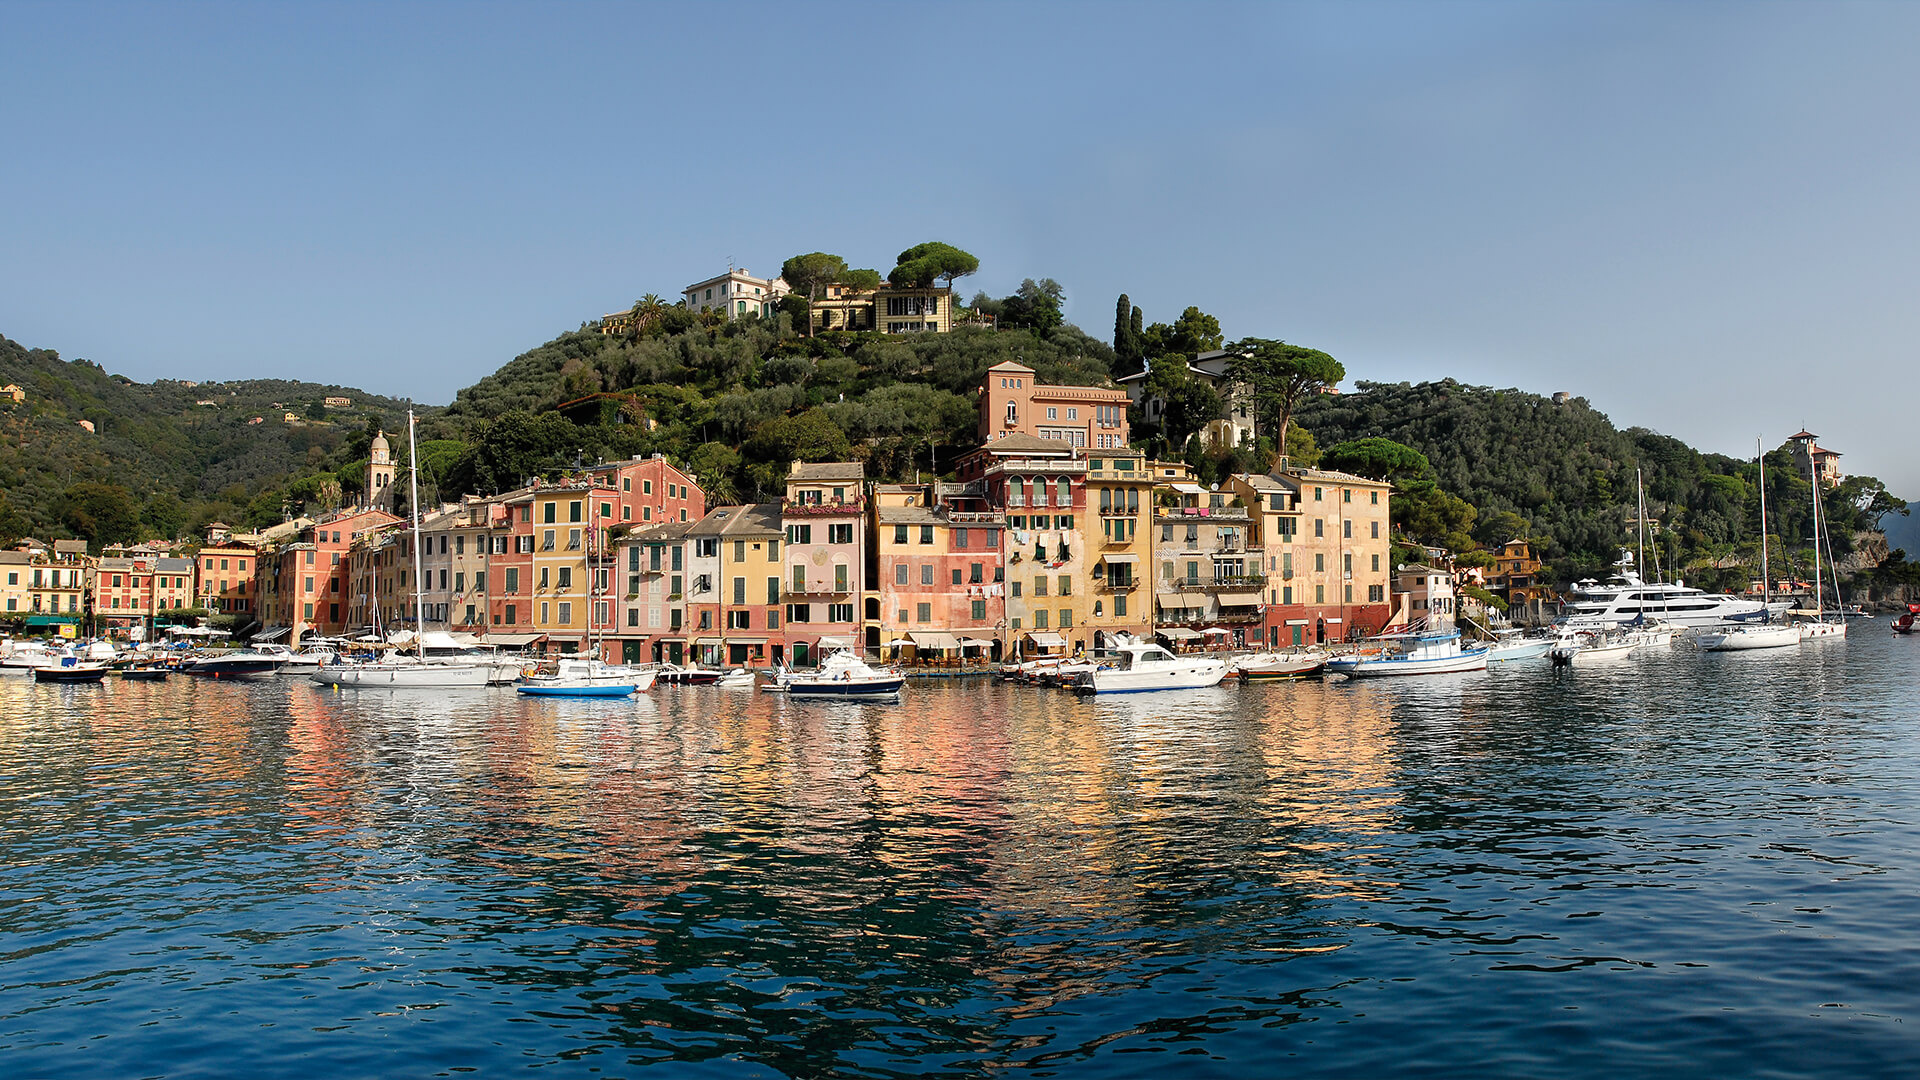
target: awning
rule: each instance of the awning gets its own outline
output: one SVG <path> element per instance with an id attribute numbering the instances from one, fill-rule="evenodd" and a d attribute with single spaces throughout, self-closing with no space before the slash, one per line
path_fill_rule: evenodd
<path id="1" fill-rule="evenodd" d="M 510 648 L 523 647 L 543 639 L 549 636 L 543 633 L 502 633 L 485 635 L 483 640 L 486 644 Z"/>
<path id="2" fill-rule="evenodd" d="M 1189 603 L 1187 599 L 1183 594 L 1175 593 L 1158 593 L 1155 598 L 1159 606 L 1168 609 L 1181 609 L 1199 606 L 1199 604 Z"/>
<path id="3" fill-rule="evenodd" d="M 971 649 L 975 648 L 984 649 L 991 649 L 995 643 L 994 641 L 974 638 L 963 638 L 959 640 L 963 649 Z"/>
<path id="4" fill-rule="evenodd" d="M 962 647 L 959 639 L 949 633 L 939 632 L 910 632 L 909 636 L 916 648 L 938 651 L 957 651 Z"/>
<path id="5" fill-rule="evenodd" d="M 1138 557 L 1132 554 L 1108 554 L 1103 557 L 1104 561 L 1110 565 L 1131 565 L 1137 563 Z"/>
<path id="6" fill-rule="evenodd" d="M 845 638 L 822 636 L 816 642 L 818 648 L 824 649 L 839 648 L 843 649 L 851 647 L 849 641 Z"/>
<path id="7" fill-rule="evenodd" d="M 1218 627 L 1210 627 L 1205 629 L 1201 632 L 1202 636 L 1206 636 L 1210 637 L 1217 636 L 1222 637 L 1229 636 L 1230 631 L 1226 629 Z"/>
<path id="8" fill-rule="evenodd" d="M 76 624 L 81 620 L 78 614 L 68 616 L 40 614 L 42 615 L 28 615 L 26 625 L 37 626 L 71 624 Z"/>
<path id="9" fill-rule="evenodd" d="M 1285 624 L 1289 626 L 1304 626 L 1309 624 L 1309 620 L 1303 619 L 1289 619 Z"/>
<path id="10" fill-rule="evenodd" d="M 749 645 L 764 644 L 768 641 L 766 637 L 729 637 L 724 639 L 724 643 L 730 645 Z"/>
<path id="11" fill-rule="evenodd" d="M 1064 648 L 1066 643 L 1060 635 L 1042 632 L 1040 633 L 1031 633 L 1027 635 L 1034 645 L 1041 648 Z"/>
<path id="12" fill-rule="evenodd" d="M 1196 639 L 1202 636 L 1197 632 L 1185 627 L 1166 627 L 1156 631 L 1159 635 L 1169 639 L 1179 641 Z"/>
<path id="13" fill-rule="evenodd" d="M 1262 595 L 1259 591 L 1244 591 L 1242 592 L 1225 592 L 1217 594 L 1217 602 L 1223 606 L 1258 606 L 1264 603 Z"/>
<path id="14" fill-rule="evenodd" d="M 251 640 L 255 643 L 270 643 L 279 641 L 291 633 L 291 627 L 274 627 L 253 635 Z"/>
<path id="15" fill-rule="evenodd" d="M 1327 623 L 1335 624 L 1342 623 L 1344 619 L 1337 617 L 1326 617 L 1323 621 Z"/>

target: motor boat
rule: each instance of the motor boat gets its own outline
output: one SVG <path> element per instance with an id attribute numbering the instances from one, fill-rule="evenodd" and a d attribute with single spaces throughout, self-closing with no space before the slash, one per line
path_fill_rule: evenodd
<path id="1" fill-rule="evenodd" d="M 1322 674 L 1325 670 L 1327 657 L 1319 652 L 1302 651 L 1298 652 L 1271 652 L 1254 654 L 1239 659 L 1232 665 L 1243 682 L 1275 681 L 1308 678 Z"/>
<path id="2" fill-rule="evenodd" d="M 84 659 L 79 652 L 68 652 L 55 657 L 48 663 L 32 669 L 36 682 L 63 683 L 81 683 L 98 682 L 105 678 L 110 668 L 106 661 Z"/>
<path id="3" fill-rule="evenodd" d="M 658 676 L 658 669 L 648 668 L 641 669 L 609 664 L 594 658 L 563 658 L 556 662 L 552 672 L 523 677 L 515 686 L 517 692 L 530 696 L 573 697 L 626 697 L 650 689 Z"/>
<path id="4" fill-rule="evenodd" d="M 28 674 L 37 668 L 56 661 L 61 656 L 59 652 L 38 641 L 13 641 L 4 656 L 0 656 L 0 674 Z"/>
<path id="5" fill-rule="evenodd" d="M 1489 663 L 1534 659 L 1548 655 L 1556 642 L 1550 637 L 1530 637 L 1518 628 L 1505 628 L 1492 631 L 1494 637 L 1488 645 L 1486 658 Z"/>
<path id="6" fill-rule="evenodd" d="M 270 643 L 255 646 L 253 651 L 266 655 L 280 658 L 282 662 L 278 670 L 280 674 L 294 675 L 301 674 L 310 674 L 326 664 L 337 661 L 337 654 L 327 649 L 307 649 L 296 652 L 286 646 Z"/>
<path id="7" fill-rule="evenodd" d="M 1786 602 L 1767 602 L 1708 592 L 1679 583 L 1645 583 L 1633 573 L 1622 573 L 1603 584 L 1591 578 L 1574 583 L 1574 599 L 1567 604 L 1557 623 L 1573 630 L 1604 629 L 1632 622 L 1645 614 L 1682 627 L 1713 627 L 1727 622 L 1766 621 L 1789 606 Z"/>
<path id="8" fill-rule="evenodd" d="M 1326 669 L 1351 678 L 1453 673 L 1485 669 L 1487 662 L 1488 646 L 1463 647 L 1460 634 L 1452 629 L 1383 635 L 1367 639 L 1361 652 L 1330 658 Z"/>
<path id="9" fill-rule="evenodd" d="M 750 670 L 743 668 L 737 668 L 721 676 L 714 681 L 713 685 L 721 687 L 742 688 L 750 688 L 756 685 L 757 680 Z"/>
<path id="10" fill-rule="evenodd" d="M 1738 651 L 1775 648 L 1797 645 L 1802 640 L 1799 628 L 1791 624 L 1755 623 L 1728 626 L 1699 634 L 1698 641 L 1704 651 Z"/>
<path id="11" fill-rule="evenodd" d="M 1907 603 L 1907 611 L 1894 620 L 1891 625 L 1891 632 L 1897 635 L 1916 632 L 1916 617 L 1920 615 L 1920 604 Z"/>
<path id="12" fill-rule="evenodd" d="M 186 674 L 217 679 L 228 679 L 267 676 L 276 673 L 285 661 L 283 657 L 252 649 L 244 649 L 224 653 L 205 655 L 191 661 L 180 669 Z"/>
<path id="13" fill-rule="evenodd" d="M 1072 684 L 1075 691 L 1084 694 L 1119 693 L 1216 687 L 1227 675 L 1227 662 L 1217 657 L 1192 655 L 1177 656 L 1158 644 L 1132 643 L 1109 650 L 1093 668 L 1078 675 Z"/>
<path id="14" fill-rule="evenodd" d="M 695 666 L 681 666 L 668 664 L 660 669 L 659 680 L 670 684 L 693 685 L 710 685 L 716 683 L 724 673 L 720 670 Z"/>
<path id="15" fill-rule="evenodd" d="M 896 698 L 904 683 L 905 675 L 895 669 L 871 667 L 848 649 L 839 649 L 826 654 L 816 672 L 782 672 L 767 689 L 788 693 L 792 697 L 859 699 Z"/>
<path id="16" fill-rule="evenodd" d="M 1590 662 L 1624 658 L 1641 646 L 1625 631 L 1616 629 L 1612 630 L 1589 629 L 1563 632 L 1551 644 L 1548 655 L 1555 666 L 1568 666 L 1579 660 Z"/>

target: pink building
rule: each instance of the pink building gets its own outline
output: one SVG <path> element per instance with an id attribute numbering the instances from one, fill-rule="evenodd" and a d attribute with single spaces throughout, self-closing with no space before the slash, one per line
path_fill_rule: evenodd
<path id="1" fill-rule="evenodd" d="M 1068 446 L 1098 449 L 1118 449 L 1127 445 L 1129 436 L 1127 422 L 1128 396 L 1124 390 L 1087 386 L 1061 386 L 1036 383 L 1033 369 L 1014 362 L 1004 362 L 989 369 L 979 397 L 981 442 L 988 444 L 1019 433 L 1061 442 Z"/>

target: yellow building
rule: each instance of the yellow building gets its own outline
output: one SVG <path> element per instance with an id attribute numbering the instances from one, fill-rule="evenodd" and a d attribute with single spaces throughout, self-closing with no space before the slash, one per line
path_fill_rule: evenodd
<path id="1" fill-rule="evenodd" d="M 1080 453 L 1087 466 L 1084 534 L 1088 551 L 1089 572 L 1083 591 L 1093 597 L 1085 624 L 1094 631 L 1094 647 L 1104 647 L 1108 635 L 1123 633 L 1144 638 L 1152 629 L 1151 565 L 1153 554 L 1153 475 L 1143 454 L 1122 450 L 1084 450 Z"/>
<path id="2" fill-rule="evenodd" d="M 31 574 L 32 557 L 26 551 L 0 551 L 0 615 L 10 619 L 23 617 L 30 608 L 28 584 Z"/>
<path id="3" fill-rule="evenodd" d="M 1387 483 L 1341 472 L 1307 469 L 1290 469 L 1274 473 L 1273 478 L 1293 492 L 1300 532 L 1281 551 L 1292 556 L 1297 614 L 1292 617 L 1305 619 L 1310 641 L 1339 640 L 1365 636 L 1383 629 L 1391 612 L 1390 583 L 1393 572 L 1389 521 L 1391 488 Z"/>
<path id="4" fill-rule="evenodd" d="M 534 537 L 532 605 L 534 631 L 548 636 L 550 647 L 569 653 L 586 650 L 593 603 L 609 604 L 610 600 L 605 588 L 594 592 L 593 573 L 607 573 L 611 558 L 604 530 L 617 521 L 618 490 L 595 476 L 535 490 L 533 497 Z M 610 628 L 610 612 L 602 621 L 603 627 Z M 593 549 L 597 561 L 589 563 L 589 547 Z"/>

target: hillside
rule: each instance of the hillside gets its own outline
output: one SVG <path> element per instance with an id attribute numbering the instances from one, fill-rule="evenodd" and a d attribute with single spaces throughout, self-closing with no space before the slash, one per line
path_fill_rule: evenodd
<path id="1" fill-rule="evenodd" d="M 1641 470 L 1663 566 L 1680 568 L 1698 583 L 1720 586 L 1741 585 L 1759 560 L 1759 469 L 1755 463 L 1697 451 L 1676 439 L 1641 428 L 1620 429 L 1581 398 L 1562 402 L 1518 390 L 1468 386 L 1445 380 L 1419 384 L 1356 383 L 1354 393 L 1323 396 L 1309 403 L 1297 416 L 1323 447 L 1370 437 L 1388 438 L 1425 454 L 1438 487 L 1472 504 L 1474 536 L 1484 543 L 1500 543 L 1509 532 L 1531 536 L 1563 578 L 1603 571 L 1633 534 L 1636 517 L 1635 468 Z M 1811 573 L 1802 538 L 1812 535 L 1812 487 L 1784 447 L 1768 452 L 1767 490 L 1773 551 L 1786 551 L 1789 571 Z M 1829 494 L 1823 504 L 1838 553 L 1844 556 L 1896 501 L 1874 477 L 1856 475 Z"/>
<path id="2" fill-rule="evenodd" d="M 76 485 L 97 485 L 124 490 L 147 535 L 177 535 L 215 516 L 241 521 L 251 500 L 291 477 L 336 469 L 369 424 L 392 426 L 405 414 L 402 403 L 352 388 L 282 380 L 252 380 L 194 384 L 173 379 L 140 384 L 85 360 L 64 361 L 53 350 L 31 349 L 0 336 L 0 385 L 15 384 L 26 393 L 23 403 L 0 396 L 0 512 L 9 516 L 3 531 L 47 537 L 71 535 L 64 512 Z M 329 410 L 323 403 L 328 395 L 350 398 L 350 408 Z"/>
<path id="3" fill-rule="evenodd" d="M 1888 514 L 1882 518 L 1880 524 L 1885 533 L 1889 549 L 1904 550 L 1911 560 L 1920 562 L 1920 503 L 1908 503 L 1908 515 Z"/>

